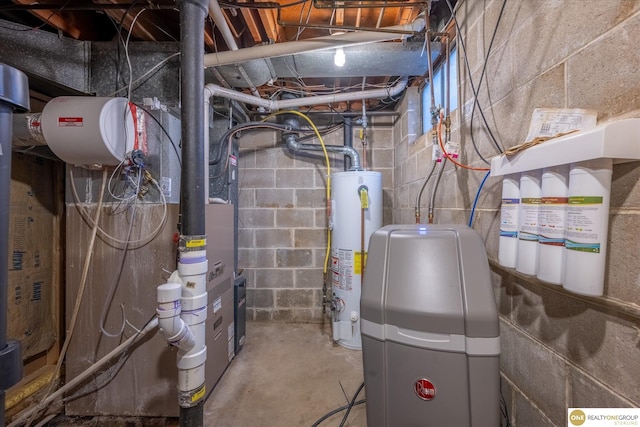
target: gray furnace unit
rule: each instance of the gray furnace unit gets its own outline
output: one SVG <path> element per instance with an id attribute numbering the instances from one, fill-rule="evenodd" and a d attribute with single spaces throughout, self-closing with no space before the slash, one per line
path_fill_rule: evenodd
<path id="1" fill-rule="evenodd" d="M 500 349 L 498 316 L 484 244 L 480 236 L 468 227 L 460 225 L 388 225 L 376 231 L 370 238 L 369 254 L 361 298 L 361 327 L 367 406 L 368 425 L 394 427 L 412 426 L 431 427 L 499 427 L 499 355 Z"/>

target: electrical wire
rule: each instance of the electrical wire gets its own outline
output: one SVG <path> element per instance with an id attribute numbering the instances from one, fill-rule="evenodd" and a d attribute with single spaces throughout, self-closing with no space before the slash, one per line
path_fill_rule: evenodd
<path id="1" fill-rule="evenodd" d="M 472 208 L 468 225 L 470 227 L 472 227 L 476 208 L 479 197 L 482 189 L 486 181 L 490 175 L 490 171 L 485 174 L 485 175 L 477 191 Z"/>
<path id="2" fill-rule="evenodd" d="M 316 427 L 324 421 L 330 417 L 346 409 L 346 412 L 341 420 L 340 427 L 344 426 L 352 408 L 357 405 L 365 403 L 365 398 L 359 401 L 355 401 L 365 385 L 363 381 L 354 394 L 351 400 L 348 404 L 341 407 L 333 410 L 324 415 L 315 422 L 311 427 Z M 344 394 L 344 388 L 343 391 Z"/>
<path id="3" fill-rule="evenodd" d="M 316 421 L 312 426 L 312 427 L 316 427 L 318 426 L 327 419 L 334 415 L 343 411 L 349 408 L 350 404 L 348 404 L 341 407 L 335 409 L 326 414 Z M 364 399 L 357 401 L 352 405 L 350 406 L 354 407 L 365 403 L 367 401 Z"/>
<path id="4" fill-rule="evenodd" d="M 107 97 L 115 96 L 124 90 L 128 90 L 131 86 L 136 84 L 142 80 L 162 67 L 172 59 L 176 57 L 181 55 L 180 51 L 172 54 L 166 58 L 162 60 L 143 74 L 134 80 L 129 82 L 130 84 L 122 87 L 107 95 Z"/>
<path id="5" fill-rule="evenodd" d="M 143 246 L 153 239 L 160 232 L 164 225 L 167 217 L 167 204 L 165 196 L 157 181 L 152 178 L 150 182 L 156 187 L 160 195 L 163 208 L 163 214 L 161 220 L 153 231 L 147 236 L 132 241 L 130 240 L 122 240 L 111 235 L 98 225 L 98 231 L 103 239 L 117 245 L 128 245 L 129 249 L 132 249 Z M 73 198 L 76 204 L 76 208 L 81 214 L 83 218 L 89 225 L 93 226 L 95 223 L 89 216 L 82 204 L 78 195 L 74 180 L 73 170 L 70 167 L 69 172 Z"/>
<path id="6" fill-rule="evenodd" d="M 481 171 L 489 171 L 491 168 L 481 168 L 469 166 L 458 162 L 450 156 L 447 152 L 443 143 L 442 136 L 442 131 L 443 115 L 442 110 L 440 114 L 440 119 L 438 125 L 438 131 L 437 131 L 440 148 L 445 158 L 450 161 L 456 165 L 465 169 Z"/>
<path id="7" fill-rule="evenodd" d="M 331 168 L 327 150 L 322 136 L 313 122 L 307 115 L 295 110 L 284 110 L 273 113 L 262 120 L 264 121 L 281 114 L 295 114 L 305 119 L 312 128 L 317 136 L 323 151 L 327 169 L 326 194 L 327 212 L 329 217 L 331 214 Z M 327 244 L 324 263 L 323 273 L 326 274 L 328 270 L 328 266 L 331 247 L 331 231 L 329 227 L 327 227 Z"/>
<path id="8" fill-rule="evenodd" d="M 159 119 L 154 116 L 145 106 L 135 103 L 133 104 L 145 111 L 148 115 L 150 117 L 156 122 L 165 135 L 166 135 L 170 142 L 176 155 L 180 167 L 182 167 L 181 157 L 177 146 L 171 136 L 167 130 L 162 124 Z"/>
<path id="9" fill-rule="evenodd" d="M 132 89 L 133 73 L 131 61 L 130 59 L 128 47 L 131 35 L 136 22 L 140 15 L 148 9 L 142 8 L 135 16 L 129 28 L 129 29 L 124 46 L 125 50 L 125 55 L 127 62 L 129 70 L 129 78 L 127 98 L 129 102 L 131 99 Z"/>
<path id="10" fill-rule="evenodd" d="M 465 44 L 460 27 L 457 20 L 455 10 L 451 5 L 450 0 L 446 0 L 446 3 L 454 19 L 453 18 L 456 28 L 456 33 L 460 43 L 462 50 L 463 57 L 466 67 L 470 85 L 475 101 L 478 97 L 478 93 L 473 82 L 472 75 Z M 479 112 L 491 139 L 500 154 L 503 150 L 498 143 L 490 127 L 482 109 L 480 107 Z M 474 149 L 479 157 L 484 163 L 489 164 L 489 161 L 484 158 L 480 152 L 472 132 L 470 135 Z"/>

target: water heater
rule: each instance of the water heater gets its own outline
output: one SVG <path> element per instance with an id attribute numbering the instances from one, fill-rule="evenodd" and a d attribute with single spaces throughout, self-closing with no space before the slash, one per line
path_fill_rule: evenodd
<path id="1" fill-rule="evenodd" d="M 333 340 L 346 348 L 360 350 L 362 346 L 360 331 L 360 302 L 362 278 L 366 267 L 367 249 L 370 235 L 382 226 L 382 173 L 370 171 L 347 171 L 332 174 L 331 216 L 330 220 L 331 234 L 331 249 L 332 313 Z"/>

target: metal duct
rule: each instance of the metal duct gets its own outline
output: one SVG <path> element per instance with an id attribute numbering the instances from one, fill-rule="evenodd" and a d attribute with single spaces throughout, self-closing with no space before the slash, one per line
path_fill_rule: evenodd
<path id="1" fill-rule="evenodd" d="M 243 63 L 247 61 L 258 59 L 265 59 L 302 53 L 316 52 L 329 49 L 394 40 L 405 37 L 400 34 L 383 32 L 386 28 L 381 28 L 379 32 L 364 31 L 347 33 L 338 35 L 321 37 L 297 41 L 273 44 L 266 46 L 255 46 L 238 50 L 206 54 L 204 60 L 205 67 L 216 67 L 224 65 Z M 410 32 L 421 31 L 425 28 L 425 20 L 424 15 L 420 15 L 416 20 L 409 24 L 390 27 L 385 27 L 392 31 L 406 31 Z"/>
<path id="2" fill-rule="evenodd" d="M 428 57 L 424 42 L 407 42 L 397 43 L 393 42 L 352 46 L 344 49 L 346 60 L 345 65 L 341 67 L 333 66 L 334 60 L 334 50 L 328 50 L 249 61 L 242 64 L 243 69 L 254 85 L 261 86 L 272 80 L 279 78 L 336 78 L 390 76 L 398 75 L 413 76 L 420 76 L 426 74 L 428 70 Z M 215 66 L 216 71 L 232 86 L 238 88 L 250 87 L 239 70 L 238 65 Z M 435 60 L 441 49 L 441 42 L 431 42 L 432 60 Z"/>
<path id="3" fill-rule="evenodd" d="M 26 75 L 15 69 L 0 63 L 0 208 L 2 212 L 0 216 L 0 426 L 5 426 L 5 390 L 19 382 L 22 377 L 23 367 L 19 342 L 7 340 L 7 307 L 8 275 L 9 219 L 12 143 L 12 114 L 14 110 L 24 112 L 30 108 L 29 100 L 28 81 Z"/>

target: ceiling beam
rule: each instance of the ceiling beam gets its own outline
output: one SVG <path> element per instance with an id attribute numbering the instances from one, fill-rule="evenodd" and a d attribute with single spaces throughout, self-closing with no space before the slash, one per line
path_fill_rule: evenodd
<path id="1" fill-rule="evenodd" d="M 65 33 L 70 37 L 76 39 L 95 39 L 97 35 L 96 30 L 92 24 L 90 19 L 78 19 L 78 15 L 65 12 L 59 7 L 52 10 L 30 10 L 30 13 L 42 20 L 45 23 Z M 34 2 L 31 0 L 14 0 L 14 3 L 22 5 L 28 5 Z"/>

